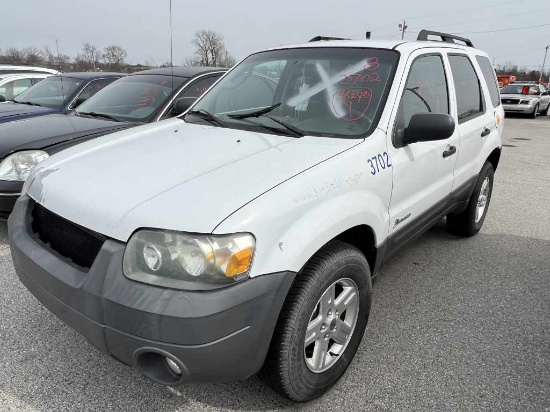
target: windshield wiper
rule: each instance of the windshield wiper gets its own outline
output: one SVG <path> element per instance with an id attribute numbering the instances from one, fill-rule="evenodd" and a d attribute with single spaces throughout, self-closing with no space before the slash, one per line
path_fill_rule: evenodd
<path id="1" fill-rule="evenodd" d="M 28 101 L 18 101 L 14 99 L 13 102 L 21 104 L 24 104 L 34 106 L 42 107 L 42 105 Z"/>
<path id="2" fill-rule="evenodd" d="M 111 120 L 118 122 L 121 120 L 117 119 L 114 117 L 106 114 L 93 112 L 82 112 L 74 111 L 79 115 L 85 115 L 95 117 L 105 118 Z"/>
<path id="3" fill-rule="evenodd" d="M 194 115 L 202 118 L 221 127 L 227 127 L 225 123 L 220 119 L 206 110 L 202 109 L 198 110 L 193 110 L 188 112 L 186 116 L 187 118 L 187 115 Z"/>
<path id="4" fill-rule="evenodd" d="M 253 117 L 258 117 L 266 114 L 272 111 L 281 105 L 281 103 L 277 103 L 273 105 L 262 109 L 261 109 L 251 112 L 240 114 L 228 114 L 227 116 L 234 119 L 243 119 Z"/>
<path id="5" fill-rule="evenodd" d="M 272 116 L 266 116 L 277 123 L 282 125 L 293 135 L 298 138 L 302 137 L 306 134 L 301 130 L 296 128 L 285 123 L 284 124 L 280 121 L 271 117 Z M 239 119 L 252 125 L 261 127 L 274 132 L 280 134 L 285 132 L 285 130 L 275 127 L 270 126 L 246 119 Z M 287 134 L 289 133 L 284 133 Z"/>
<path id="6" fill-rule="evenodd" d="M 281 125 L 298 137 L 302 137 L 306 135 L 305 131 L 302 130 L 298 128 L 280 120 L 268 115 L 263 114 L 265 118 L 266 117 L 275 122 Z"/>

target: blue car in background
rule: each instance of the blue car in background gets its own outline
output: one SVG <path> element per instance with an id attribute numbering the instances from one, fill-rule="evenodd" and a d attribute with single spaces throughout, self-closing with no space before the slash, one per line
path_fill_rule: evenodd
<path id="1" fill-rule="evenodd" d="M 0 123 L 7 122 L 51 114 L 67 114 L 101 89 L 125 75 L 121 73 L 112 73 L 84 72 L 82 73 L 69 73 L 52 76 L 45 79 L 28 89 L 9 102 L 0 103 Z"/>

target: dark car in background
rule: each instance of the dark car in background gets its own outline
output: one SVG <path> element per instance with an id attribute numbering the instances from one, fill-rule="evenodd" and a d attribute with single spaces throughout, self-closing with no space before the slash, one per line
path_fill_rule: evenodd
<path id="1" fill-rule="evenodd" d="M 51 114 L 26 121 L 0 124 L 0 219 L 7 219 L 21 191 L 24 181 L 34 166 L 51 155 L 64 149 L 87 140 L 129 128 L 166 119 L 182 113 L 228 70 L 221 68 L 193 67 L 177 67 L 154 69 L 136 73 L 119 79 L 93 96 L 68 115 Z"/>
<path id="2" fill-rule="evenodd" d="M 77 106 L 114 81 L 126 75 L 121 73 L 86 73 L 73 73 L 61 74 L 49 77 L 29 88 L 10 101 L 0 104 L 0 123 L 9 122 L 34 117 L 57 113 L 62 114 L 67 114 Z M 2 135 L 0 131 L 0 140 Z"/>

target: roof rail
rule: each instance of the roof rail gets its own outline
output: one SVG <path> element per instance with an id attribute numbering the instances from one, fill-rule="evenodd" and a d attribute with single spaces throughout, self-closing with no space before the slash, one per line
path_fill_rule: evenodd
<path id="1" fill-rule="evenodd" d="M 418 35 L 417 40 L 422 41 L 429 41 L 428 36 L 433 35 L 431 36 L 436 36 L 440 37 L 442 41 L 450 43 L 457 43 L 457 41 L 462 42 L 467 46 L 474 47 L 472 41 L 466 38 L 460 37 L 455 35 L 427 30 L 421 30 Z"/>
<path id="2" fill-rule="evenodd" d="M 309 42 L 325 41 L 338 40 L 351 40 L 346 38 L 332 37 L 321 36 L 317 36 L 309 40 Z"/>

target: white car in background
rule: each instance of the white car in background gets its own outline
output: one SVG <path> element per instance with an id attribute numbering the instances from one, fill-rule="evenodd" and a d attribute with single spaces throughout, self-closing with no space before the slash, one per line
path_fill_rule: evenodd
<path id="1" fill-rule="evenodd" d="M 38 73 L 22 73 L 18 74 L 0 75 L 0 102 L 8 101 L 11 100 L 35 84 L 48 77 L 52 76 L 52 74 Z"/>
<path id="2" fill-rule="evenodd" d="M 26 66 L 4 65 L 0 65 L 0 75 L 8 74 L 27 73 L 39 73 L 55 75 L 60 73 L 58 70 L 40 67 L 30 66 Z"/>

